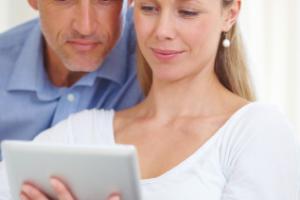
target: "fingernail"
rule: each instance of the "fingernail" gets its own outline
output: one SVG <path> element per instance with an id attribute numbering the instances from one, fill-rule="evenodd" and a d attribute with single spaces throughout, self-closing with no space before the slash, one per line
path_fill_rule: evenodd
<path id="1" fill-rule="evenodd" d="M 121 199 L 119 195 L 114 195 L 110 197 L 109 200 L 120 200 Z"/>

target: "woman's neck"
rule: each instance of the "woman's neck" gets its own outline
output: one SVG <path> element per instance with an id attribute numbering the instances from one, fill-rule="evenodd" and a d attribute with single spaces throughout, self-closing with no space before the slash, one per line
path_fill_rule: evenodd
<path id="1" fill-rule="evenodd" d="M 233 99 L 242 101 L 243 99 L 229 92 L 218 80 L 214 74 L 210 76 L 195 77 L 170 83 L 171 82 L 164 82 L 154 79 L 149 95 L 141 105 L 143 115 L 156 118 L 162 121 L 167 121 L 179 117 L 200 117 L 198 116 L 206 117 L 218 115 L 234 110 L 233 105 L 228 105 L 233 103 Z"/>

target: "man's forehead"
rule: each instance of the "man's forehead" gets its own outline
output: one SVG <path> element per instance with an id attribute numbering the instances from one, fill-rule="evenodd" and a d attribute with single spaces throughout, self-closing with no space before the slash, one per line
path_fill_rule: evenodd
<path id="1" fill-rule="evenodd" d="M 121 3 L 122 5 L 122 13 L 125 13 L 127 11 L 128 5 L 129 3 L 127 2 L 132 2 L 133 0 L 100 0 L 65 0 L 60 2 L 59 0 L 29 0 L 30 5 L 31 4 L 35 4 L 37 7 L 39 3 L 44 5 L 56 3 L 63 3 L 67 4 L 68 2 L 71 3 L 81 4 L 82 3 L 106 3 L 106 4 L 110 2 L 114 2 Z"/>
<path id="2" fill-rule="evenodd" d="M 63 3 L 63 1 L 67 2 L 69 1 L 71 4 L 71 2 L 80 3 L 101 3 L 101 1 L 104 2 L 108 3 L 109 2 L 119 2 L 125 4 L 123 3 L 127 4 L 128 0 L 67 0 L 62 0 Z M 50 2 L 60 1 L 58 0 L 33 0 L 31 1 L 42 2 L 47 2 L 52 3 Z"/>

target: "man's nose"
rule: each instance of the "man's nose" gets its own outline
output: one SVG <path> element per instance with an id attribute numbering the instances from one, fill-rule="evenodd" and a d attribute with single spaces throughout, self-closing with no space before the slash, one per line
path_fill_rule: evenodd
<path id="1" fill-rule="evenodd" d="M 79 7 L 78 5 L 77 12 L 74 14 L 77 16 L 74 16 L 74 22 L 73 27 L 79 34 L 87 36 L 93 34 L 94 30 L 95 32 L 96 21 L 96 17 L 92 6 L 90 5 L 80 5 Z"/>

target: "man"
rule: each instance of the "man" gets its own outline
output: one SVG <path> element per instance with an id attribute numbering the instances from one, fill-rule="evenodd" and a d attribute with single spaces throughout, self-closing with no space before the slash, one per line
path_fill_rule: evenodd
<path id="1" fill-rule="evenodd" d="M 0 141 L 8 139 L 31 140 L 39 133 L 66 118 L 72 113 L 91 108 L 120 109 L 132 106 L 141 100 L 142 96 L 136 79 L 135 64 L 135 43 L 133 25 L 130 17 L 132 13 L 128 11 L 126 19 L 124 15 L 127 8 L 127 1 L 116 0 L 28 0 L 29 4 L 40 13 L 40 18 L 29 22 L 0 35 Z"/>

